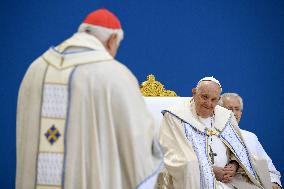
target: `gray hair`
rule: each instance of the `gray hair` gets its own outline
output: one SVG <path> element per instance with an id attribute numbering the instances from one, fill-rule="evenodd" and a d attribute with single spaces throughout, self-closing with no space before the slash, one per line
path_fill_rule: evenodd
<path id="1" fill-rule="evenodd" d="M 122 40 L 124 36 L 123 30 L 121 29 L 112 29 L 100 26 L 91 25 L 91 24 L 82 23 L 79 27 L 78 30 L 78 32 L 86 32 L 97 37 L 101 42 L 106 42 L 112 34 L 117 34 L 118 38 L 117 42 L 118 46 L 119 44 Z"/>
<path id="2" fill-rule="evenodd" d="M 243 99 L 240 97 L 242 96 L 240 96 L 236 93 L 223 93 L 221 96 L 220 100 L 219 100 L 218 104 L 223 107 L 224 106 L 223 102 L 223 98 L 230 97 L 235 97 L 239 100 L 241 108 L 242 111 L 243 109 Z"/>

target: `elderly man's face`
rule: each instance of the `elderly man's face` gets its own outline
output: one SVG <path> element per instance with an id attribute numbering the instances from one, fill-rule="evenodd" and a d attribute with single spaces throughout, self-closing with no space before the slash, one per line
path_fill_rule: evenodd
<path id="1" fill-rule="evenodd" d="M 197 88 L 192 89 L 193 97 L 195 102 L 196 110 L 197 114 L 203 118 L 206 118 L 212 116 L 215 108 L 220 98 L 220 89 L 219 85 L 211 81 L 202 81 Z"/>
<path id="2" fill-rule="evenodd" d="M 239 124 L 241 118 L 242 112 L 241 106 L 240 102 L 238 98 L 233 96 L 229 96 L 231 97 L 223 97 L 223 106 L 228 109 L 233 111 L 234 115 L 237 120 Z"/>

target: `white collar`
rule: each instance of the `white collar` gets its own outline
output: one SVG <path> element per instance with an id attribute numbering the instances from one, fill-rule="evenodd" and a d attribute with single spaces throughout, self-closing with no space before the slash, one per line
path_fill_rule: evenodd
<path id="1" fill-rule="evenodd" d="M 51 48 L 46 52 L 42 55 L 42 58 L 49 64 L 57 68 L 58 69 L 64 69 L 72 67 L 81 64 L 94 63 L 109 60 L 113 60 L 113 58 L 106 50 L 101 42 L 93 36 L 90 35 L 85 33 L 76 33 L 70 38 L 65 41 L 55 48 Z M 62 53 L 66 48 L 71 47 L 77 47 L 88 48 L 91 50 L 74 53 Z"/>

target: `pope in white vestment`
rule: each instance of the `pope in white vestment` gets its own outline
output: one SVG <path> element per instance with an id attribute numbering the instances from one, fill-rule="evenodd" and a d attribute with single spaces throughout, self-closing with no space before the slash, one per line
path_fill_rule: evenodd
<path id="1" fill-rule="evenodd" d="M 219 106 L 216 106 L 220 96 L 221 86 L 217 80 L 211 77 L 206 77 L 199 81 L 197 87 L 193 89 L 193 98 L 189 98 L 188 101 L 167 110 L 163 111 L 164 116 L 159 135 L 159 141 L 164 151 L 164 161 L 167 170 L 173 178 L 174 188 L 181 189 L 185 189 L 189 188 L 196 189 L 229 189 L 234 187 L 239 189 L 262 188 L 270 188 L 269 182 L 262 177 L 264 173 L 260 173 L 259 169 L 251 159 L 246 147 L 243 142 L 235 117 L 231 111 Z M 226 167 L 226 174 L 220 178 L 215 176 L 216 173 L 212 167 Z"/>
<path id="2" fill-rule="evenodd" d="M 136 78 L 126 67 L 114 59 L 122 32 L 119 22 L 115 16 L 104 8 L 90 14 L 85 20 L 78 32 L 58 46 L 51 48 L 32 63 L 24 77 L 19 92 L 17 114 L 17 164 L 16 189 L 30 189 L 34 188 L 41 189 L 115 189 L 154 188 L 157 174 L 161 165 L 160 157 L 154 154 L 154 129 L 153 120 L 147 109 L 140 92 Z M 107 40 L 102 40 L 106 34 Z"/>

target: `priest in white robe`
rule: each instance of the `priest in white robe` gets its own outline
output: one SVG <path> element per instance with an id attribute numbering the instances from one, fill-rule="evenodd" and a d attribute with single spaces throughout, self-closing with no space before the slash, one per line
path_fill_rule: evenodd
<path id="1" fill-rule="evenodd" d="M 281 176 L 280 172 L 276 169 L 271 159 L 267 154 L 259 141 L 257 137 L 254 133 L 241 129 L 240 129 L 245 143 L 248 149 L 255 158 L 264 159 L 267 161 L 271 180 L 273 189 L 279 189 L 282 187 L 281 182 L 280 180 Z M 234 114 L 239 124 L 242 115 L 243 109 L 243 99 L 238 94 L 234 93 L 225 93 L 221 95 L 221 100 L 220 98 L 219 105 L 220 105 L 232 111 L 233 111 Z"/>
<path id="2" fill-rule="evenodd" d="M 138 83 L 134 75 L 123 65 L 114 59 L 116 52 L 123 37 L 123 32 L 119 21 L 115 15 L 106 9 L 100 9 L 89 14 L 80 26 L 78 32 L 58 46 L 49 49 L 31 64 L 23 80 L 19 91 L 17 113 L 17 162 L 16 185 L 17 189 L 101 189 L 114 189 L 153 188 L 156 182 L 156 177 L 162 162 L 154 144 L 154 124 L 153 119 L 147 109 L 139 89 Z"/>
<path id="3" fill-rule="evenodd" d="M 164 152 L 164 162 L 167 170 L 173 178 L 174 188 L 179 189 L 186 189 L 190 188 L 195 189 L 227 189 L 236 188 L 241 189 L 264 188 L 270 189 L 271 184 L 267 179 L 268 170 L 262 167 L 257 167 L 255 162 L 252 161 L 240 134 L 236 119 L 231 111 L 217 105 L 220 97 L 221 89 L 220 83 L 212 77 L 205 77 L 198 82 L 197 87 L 192 89 L 193 97 L 188 99 L 188 101 L 170 109 L 163 111 L 164 116 L 159 135 L 159 140 Z M 222 167 L 222 169 L 215 169 L 215 167 Z"/>

